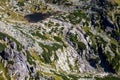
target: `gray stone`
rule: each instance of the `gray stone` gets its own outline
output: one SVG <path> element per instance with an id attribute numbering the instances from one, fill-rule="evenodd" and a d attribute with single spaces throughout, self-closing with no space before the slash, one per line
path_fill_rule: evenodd
<path id="1" fill-rule="evenodd" d="M 15 42 L 11 42 L 10 45 L 11 48 L 16 50 L 17 48 L 17 46 Z"/>

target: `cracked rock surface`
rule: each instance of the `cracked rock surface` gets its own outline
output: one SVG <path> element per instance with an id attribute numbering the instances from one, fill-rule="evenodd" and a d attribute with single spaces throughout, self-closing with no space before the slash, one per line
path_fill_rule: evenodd
<path id="1" fill-rule="evenodd" d="M 1 0 L 0 3 L 0 80 L 79 80 L 87 77 L 94 78 L 97 80 L 101 79 L 104 80 L 108 79 L 112 79 L 120 80 L 120 70 L 120 0 Z"/>

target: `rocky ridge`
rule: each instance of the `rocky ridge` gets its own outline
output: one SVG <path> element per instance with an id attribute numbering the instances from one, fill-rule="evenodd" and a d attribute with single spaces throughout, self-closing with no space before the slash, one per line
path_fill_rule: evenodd
<path id="1" fill-rule="evenodd" d="M 31 0 L 4 0 L 0 2 L 0 58 L 1 62 L 0 63 L 0 80 L 6 79 L 20 80 L 30 79 L 35 80 L 78 80 L 82 77 L 93 77 L 91 78 L 97 77 L 96 79 L 100 77 L 111 76 L 116 79 L 118 79 L 120 74 L 120 36 L 119 31 L 120 33 L 119 24 L 120 20 L 119 13 L 119 6 L 120 4 L 118 0 L 113 0 L 116 2 L 112 2 L 109 0 L 102 0 L 104 1 L 96 0 L 69 0 L 71 1 L 66 0 L 62 0 L 57 2 L 56 0 L 35 0 L 37 1 Z M 51 15 L 43 20 L 39 20 L 37 23 L 33 23 L 27 22 L 24 16 L 33 13 L 41 13 L 39 12 L 46 13 L 50 13 Z M 57 11 L 61 12 L 56 15 L 52 15 Z"/>

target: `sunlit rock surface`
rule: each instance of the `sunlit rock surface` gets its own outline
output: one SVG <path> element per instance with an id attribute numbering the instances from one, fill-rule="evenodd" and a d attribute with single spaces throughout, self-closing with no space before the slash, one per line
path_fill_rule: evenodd
<path id="1" fill-rule="evenodd" d="M 1 0 L 0 3 L 0 80 L 79 80 L 88 78 L 92 79 L 93 78 L 100 80 L 112 79 L 119 80 L 120 72 L 120 0 Z"/>

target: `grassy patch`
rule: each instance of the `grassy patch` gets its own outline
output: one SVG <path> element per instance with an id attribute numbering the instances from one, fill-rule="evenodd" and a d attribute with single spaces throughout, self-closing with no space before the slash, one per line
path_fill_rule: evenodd
<path id="1" fill-rule="evenodd" d="M 89 30 L 92 30 L 88 27 L 83 27 L 83 28 L 87 35 L 92 36 L 94 34 Z"/>
<path id="2" fill-rule="evenodd" d="M 54 43 L 50 45 L 45 45 L 41 43 L 39 43 L 39 44 L 43 50 L 42 57 L 42 61 L 46 63 L 52 63 L 51 59 L 50 59 L 53 54 L 54 54 L 54 60 L 57 60 L 58 58 L 55 52 L 56 51 L 59 49 L 62 49 L 63 47 L 63 46 L 57 43 Z"/>
<path id="3" fill-rule="evenodd" d="M 67 74 L 67 75 L 63 73 L 58 73 L 54 71 L 51 70 L 51 72 L 52 72 L 56 75 L 60 77 L 64 80 L 78 80 L 80 77 L 74 74 Z"/>
<path id="4" fill-rule="evenodd" d="M 27 37 L 33 40 L 34 43 L 36 41 L 29 35 L 22 31 L 23 30 L 18 29 L 19 31 Z"/>
<path id="5" fill-rule="evenodd" d="M 50 21 L 48 23 L 48 27 L 54 26 L 54 22 Z"/>
<path id="6" fill-rule="evenodd" d="M 34 32 L 30 33 L 34 36 L 36 36 L 44 40 L 45 40 L 49 39 L 43 34 L 43 35 L 37 31 L 36 33 Z"/>
<path id="7" fill-rule="evenodd" d="M 74 12 L 70 13 L 67 17 L 72 24 L 76 24 L 80 23 L 82 19 L 86 17 L 84 12 L 83 12 L 79 10 L 75 10 Z"/>
<path id="8" fill-rule="evenodd" d="M 3 80 L 7 80 L 5 79 L 10 80 L 10 76 L 8 74 L 8 70 L 7 72 L 8 69 L 4 67 L 2 63 L 0 61 L 0 71 L 2 71 L 2 73 L 0 75 L 0 79 Z"/>
<path id="9" fill-rule="evenodd" d="M 71 34 L 73 33 L 69 34 L 69 38 L 71 42 L 72 40 L 73 44 L 74 42 L 78 42 L 77 35 L 78 34 Z"/>
<path id="10" fill-rule="evenodd" d="M 86 49 L 86 45 L 82 42 L 78 42 L 78 51 L 82 51 Z"/>
<path id="11" fill-rule="evenodd" d="M 23 1 L 19 1 L 17 5 L 21 7 L 22 6 L 24 6 L 24 2 Z"/>
<path id="12" fill-rule="evenodd" d="M 17 45 L 19 51 L 22 50 L 23 47 L 21 43 L 20 45 L 20 42 L 19 42 L 11 36 L 10 36 L 7 34 L 0 32 L 0 39 L 4 39 L 2 38 L 5 37 L 5 36 L 10 39 L 12 39 L 13 42 L 14 40 Z"/>
<path id="13" fill-rule="evenodd" d="M 61 38 L 57 36 L 54 36 L 54 39 L 59 42 L 63 42 Z"/>
<path id="14" fill-rule="evenodd" d="M 113 58 L 112 63 L 114 70 L 115 68 L 116 73 L 119 73 L 120 71 L 120 56 L 115 56 L 115 58 Z"/>
<path id="15" fill-rule="evenodd" d="M 98 44 L 103 44 L 103 48 L 104 47 L 108 44 L 107 43 L 101 36 L 97 35 L 95 37 L 97 45 Z"/>
<path id="16" fill-rule="evenodd" d="M 6 47 L 6 45 L 5 44 L 1 44 L 0 42 L 0 52 L 4 50 Z"/>
<path id="17" fill-rule="evenodd" d="M 31 66 L 32 64 L 36 66 L 36 63 L 32 60 L 35 60 L 33 58 L 28 51 L 26 51 L 27 53 L 27 60 Z"/>
<path id="18" fill-rule="evenodd" d="M 80 77 L 74 74 L 70 74 L 68 75 L 70 78 L 70 80 L 79 80 Z"/>
<path id="19" fill-rule="evenodd" d="M 71 41 L 78 52 L 81 52 L 86 49 L 86 45 L 82 42 L 78 40 L 77 34 L 69 34 L 69 37 L 70 41 Z"/>
<path id="20" fill-rule="evenodd" d="M 118 77 L 108 77 L 98 78 L 98 77 L 94 79 L 99 80 L 120 80 L 120 78 Z"/>
<path id="21" fill-rule="evenodd" d="M 12 64 L 13 66 L 14 62 L 13 60 L 9 61 L 8 60 L 8 64 Z"/>
<path id="22" fill-rule="evenodd" d="M 52 72 L 56 75 L 59 76 L 64 80 L 71 80 L 63 73 L 58 74 L 58 73 L 52 70 L 50 71 Z"/>

